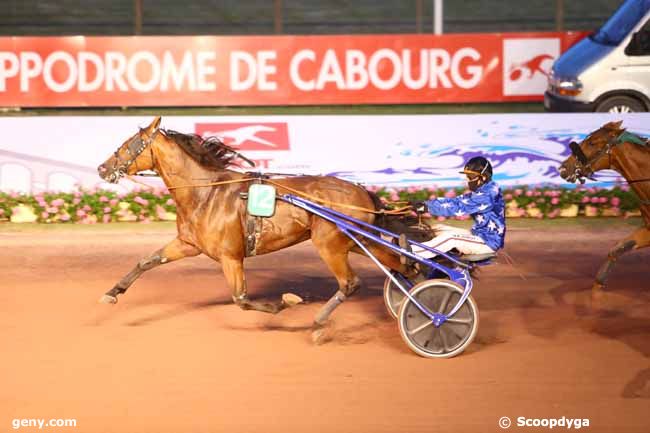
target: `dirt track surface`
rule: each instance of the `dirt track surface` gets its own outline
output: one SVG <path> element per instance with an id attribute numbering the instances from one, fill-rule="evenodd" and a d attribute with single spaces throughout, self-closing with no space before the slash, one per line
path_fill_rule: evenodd
<path id="1" fill-rule="evenodd" d="M 309 243 L 247 261 L 247 275 L 251 296 L 274 298 L 291 290 L 309 302 L 274 316 L 241 310 L 233 304 L 218 264 L 204 257 L 187 259 L 149 271 L 113 306 L 98 304 L 96 300 L 141 258 L 175 237 L 173 229 L 141 231 L 135 228 L 105 232 L 89 230 L 14 233 L 0 232 L 0 432 L 11 431 L 13 418 L 75 418 L 77 428 L 45 428 L 41 431 L 118 432 L 230 432 L 499 432 L 498 418 L 589 418 L 588 432 L 650 432 L 650 251 L 634 252 L 622 258 L 613 273 L 603 310 L 594 314 L 586 308 L 591 279 L 610 247 L 631 229 L 615 226 L 604 232 L 575 228 L 538 231 L 510 230 L 506 250 L 517 260 L 517 268 L 499 263 L 483 270 L 474 292 L 482 316 L 477 339 L 463 355 L 449 360 L 427 360 L 412 353 L 400 338 L 396 323 L 385 312 L 380 290 L 384 278 L 369 260 L 355 256 L 352 261 L 366 285 L 359 295 L 342 305 L 333 315 L 333 341 L 318 347 L 310 341 L 310 325 L 317 310 L 335 290 L 335 282 Z M 513 425 L 508 431 L 550 431 Z"/>

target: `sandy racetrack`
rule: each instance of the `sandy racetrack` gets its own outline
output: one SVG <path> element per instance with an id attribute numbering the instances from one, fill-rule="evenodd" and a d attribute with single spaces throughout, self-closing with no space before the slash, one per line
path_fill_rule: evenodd
<path id="1" fill-rule="evenodd" d="M 589 432 L 650 432 L 650 251 L 634 252 L 623 258 L 615 269 L 603 312 L 588 314 L 585 301 L 594 273 L 612 245 L 632 228 L 615 226 L 598 235 L 591 229 L 561 228 L 539 232 L 511 230 L 507 250 L 518 261 L 518 269 L 500 263 L 484 270 L 474 292 L 482 316 L 477 340 L 462 356 L 448 360 L 428 360 L 413 354 L 401 340 L 395 323 L 385 312 L 381 295 L 382 275 L 367 258 L 353 257 L 353 263 L 366 283 L 361 293 L 338 309 L 333 316 L 334 341 L 315 347 L 308 338 L 314 313 L 335 290 L 335 282 L 309 243 L 247 261 L 247 277 L 252 297 L 274 297 L 291 290 L 309 302 L 275 316 L 243 311 L 233 305 L 218 264 L 202 256 L 163 266 L 145 274 L 115 306 L 98 304 L 96 300 L 141 258 L 175 237 L 173 228 L 139 230 L 137 226 L 107 231 L 95 230 L 3 232 L 0 225 L 0 337 L 0 431 L 12 431 L 13 418 L 76 418 L 77 428 L 50 428 L 45 431 L 136 432 L 480 432 L 503 431 L 496 425 L 501 416 L 536 418 L 589 418 Z M 513 426 L 510 431 L 549 431 Z"/>

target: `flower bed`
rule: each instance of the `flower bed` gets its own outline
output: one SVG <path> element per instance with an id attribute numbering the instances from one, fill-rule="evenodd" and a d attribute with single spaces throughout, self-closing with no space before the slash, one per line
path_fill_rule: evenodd
<path id="1" fill-rule="evenodd" d="M 80 223 L 84 224 L 105 223 L 119 221 L 136 221 L 146 223 L 152 221 L 167 221 L 176 219 L 176 205 L 167 190 L 138 190 L 125 194 L 99 190 L 81 190 L 70 193 L 49 192 L 31 195 L 0 192 L 0 221 L 54 223 Z M 567 189 L 550 187 L 519 187 L 502 189 L 508 217 L 556 218 L 582 215 L 589 216 L 628 216 L 638 214 L 639 200 L 626 184 L 610 189 L 586 188 Z M 465 192 L 463 188 L 451 189 L 435 188 L 396 188 L 368 187 L 384 200 L 390 202 L 396 201 L 423 200 L 439 197 L 454 197 Z"/>

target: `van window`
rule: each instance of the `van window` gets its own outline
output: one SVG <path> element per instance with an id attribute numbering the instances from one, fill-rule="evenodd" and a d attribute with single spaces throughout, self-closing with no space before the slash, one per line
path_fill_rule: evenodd
<path id="1" fill-rule="evenodd" d="M 650 55 L 650 20 L 648 20 L 639 31 L 636 32 L 632 37 L 629 43 L 625 49 L 625 54 L 629 56 L 643 56 Z"/>
<path id="2" fill-rule="evenodd" d="M 591 38 L 594 42 L 605 45 L 616 46 L 623 40 L 647 12 L 650 8 L 650 0 L 627 0 L 608 20 Z"/>

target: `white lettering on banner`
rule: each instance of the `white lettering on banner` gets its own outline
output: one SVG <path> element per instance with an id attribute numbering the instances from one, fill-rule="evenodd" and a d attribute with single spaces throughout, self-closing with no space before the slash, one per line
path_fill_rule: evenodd
<path id="1" fill-rule="evenodd" d="M 211 76 L 215 76 L 217 71 L 216 66 L 213 64 L 217 58 L 216 52 L 202 51 L 197 53 L 198 82 L 198 91 L 213 91 L 217 89 L 217 83 L 208 79 Z"/>
<path id="2" fill-rule="evenodd" d="M 187 82 L 188 89 L 192 91 L 196 89 L 196 75 L 194 72 L 194 66 L 192 60 L 192 53 L 188 51 L 185 51 L 180 65 L 178 69 L 176 64 L 173 60 L 173 55 L 169 52 L 165 52 L 163 56 L 163 63 L 165 66 L 162 71 L 161 88 L 162 91 L 167 91 L 169 88 L 170 80 L 173 80 L 174 90 L 182 90 L 184 82 Z"/>
<path id="3" fill-rule="evenodd" d="M 346 75 L 347 89 L 352 90 L 359 90 L 365 88 L 368 82 L 368 75 L 366 71 L 366 59 L 364 53 L 359 50 L 348 50 L 346 54 Z"/>
<path id="4" fill-rule="evenodd" d="M 33 52 L 24 52 L 20 59 L 20 69 L 25 72 L 20 76 L 20 88 L 21 92 L 29 92 L 29 80 L 39 75 L 42 71 L 43 65 L 41 58 L 37 53 Z"/>
<path id="5" fill-rule="evenodd" d="M 15 54 L 7 52 L 0 52 L 0 91 L 6 91 L 6 79 L 17 75 L 19 71 L 19 62 L 17 57 Z"/>
<path id="6" fill-rule="evenodd" d="M 459 87 L 467 89 L 475 87 L 481 79 L 482 71 L 482 67 L 477 65 L 471 65 L 467 67 L 467 72 L 471 75 L 471 79 L 464 79 L 460 74 L 460 63 L 466 58 L 470 58 L 475 61 L 480 60 L 480 55 L 475 49 L 465 47 L 459 50 L 452 59 L 451 75 L 453 80 Z"/>
<path id="7" fill-rule="evenodd" d="M 126 70 L 126 58 L 119 52 L 110 51 L 105 54 L 106 72 L 106 91 L 112 91 L 115 89 L 114 84 L 115 83 L 120 91 L 128 91 L 128 87 L 124 79 L 124 74 Z"/>
<path id="8" fill-rule="evenodd" d="M 102 66 L 102 60 L 100 56 L 95 53 L 89 52 L 81 52 L 78 54 L 79 68 L 79 77 L 78 90 L 82 92 L 89 92 L 94 91 L 100 88 L 105 76 L 105 70 Z M 93 80 L 89 82 L 87 77 L 89 76 L 87 67 L 89 63 L 92 63 L 96 74 Z M 21 85 L 21 92 L 23 90 Z"/>
<path id="9" fill-rule="evenodd" d="M 230 89 L 233 91 L 242 91 L 251 89 L 257 83 L 257 90 L 268 91 L 272 91 L 277 89 L 277 83 L 273 81 L 269 81 L 269 75 L 274 75 L 278 67 L 268 62 L 276 60 L 277 54 L 275 51 L 262 51 L 258 52 L 256 57 L 249 53 L 244 51 L 233 51 L 230 57 Z M 242 79 L 242 72 L 245 74 Z M 242 66 L 243 71 L 239 70 Z"/>
<path id="10" fill-rule="evenodd" d="M 46 86 L 55 92 L 62 93 L 69 91 L 75 84 L 77 80 L 78 70 L 76 66 L 74 57 L 69 53 L 62 51 L 56 51 L 47 57 L 43 65 L 43 78 Z M 67 79 L 62 82 L 57 82 L 54 77 L 53 71 L 55 64 L 60 61 L 65 63 L 68 72 Z"/>
<path id="11" fill-rule="evenodd" d="M 145 93 L 154 89 L 160 80 L 161 75 L 160 64 L 156 56 L 150 52 L 146 51 L 138 51 L 133 55 L 128 63 L 128 76 L 132 87 L 137 91 Z M 149 64 L 151 71 L 148 82 L 143 82 L 139 80 L 137 70 L 138 72 L 138 65 L 141 61 Z"/>
<path id="12" fill-rule="evenodd" d="M 159 90 L 166 91 L 171 87 L 179 91 L 185 89 L 189 91 L 212 91 L 216 89 L 216 83 L 212 80 L 217 71 L 214 63 L 216 59 L 216 53 L 203 51 L 195 53 L 186 50 L 179 64 L 170 51 L 165 51 L 160 59 L 154 52 L 142 50 L 128 56 L 118 51 L 107 51 L 103 57 L 93 52 L 81 51 L 75 55 L 65 51 L 54 51 L 44 58 L 37 52 L 27 51 L 17 54 L 9 52 L 0 52 L 0 91 L 6 91 L 7 79 L 18 76 L 20 92 L 26 93 L 30 91 L 30 82 L 41 77 L 47 88 L 58 93 L 68 92 L 74 88 L 82 92 L 89 92 L 103 89 L 107 91 L 125 91 L 133 90 L 143 93 Z M 276 84 L 268 81 L 267 77 L 276 72 L 275 66 L 269 65 L 268 61 L 276 56 L 274 51 L 272 55 L 262 54 L 260 58 L 259 88 L 263 90 L 275 90 Z M 90 70 L 95 70 L 91 78 Z"/>
<path id="13" fill-rule="evenodd" d="M 453 53 L 443 49 L 420 49 L 415 64 L 412 60 L 414 56 L 413 50 L 403 49 L 400 54 L 394 50 L 386 48 L 377 50 L 368 57 L 365 53 L 359 50 L 346 50 L 341 60 L 333 48 L 326 51 L 319 65 L 315 51 L 307 49 L 298 51 L 291 59 L 289 75 L 294 86 L 303 91 L 323 90 L 327 84 L 334 84 L 338 90 L 359 90 L 371 85 L 382 90 L 392 90 L 402 83 L 409 89 L 436 88 L 440 87 L 449 88 L 455 86 L 467 89 L 476 87 L 483 77 L 483 66 L 477 63 L 481 58 L 480 54 L 475 48 L 465 47 Z M 318 72 L 315 76 L 308 76 L 300 73 L 301 65 L 308 62 L 316 64 Z M 419 76 L 414 78 L 414 69 L 419 69 Z M 386 75 L 386 70 L 390 71 L 390 76 Z"/>
<path id="14" fill-rule="evenodd" d="M 381 49 L 371 56 L 368 68 L 371 82 L 377 87 L 382 90 L 390 90 L 398 85 L 402 75 L 401 60 L 397 54 L 392 49 Z M 382 79 L 379 74 L 380 69 L 379 65 L 382 60 L 386 60 L 391 63 L 393 72 L 391 77 L 386 80 Z"/>

